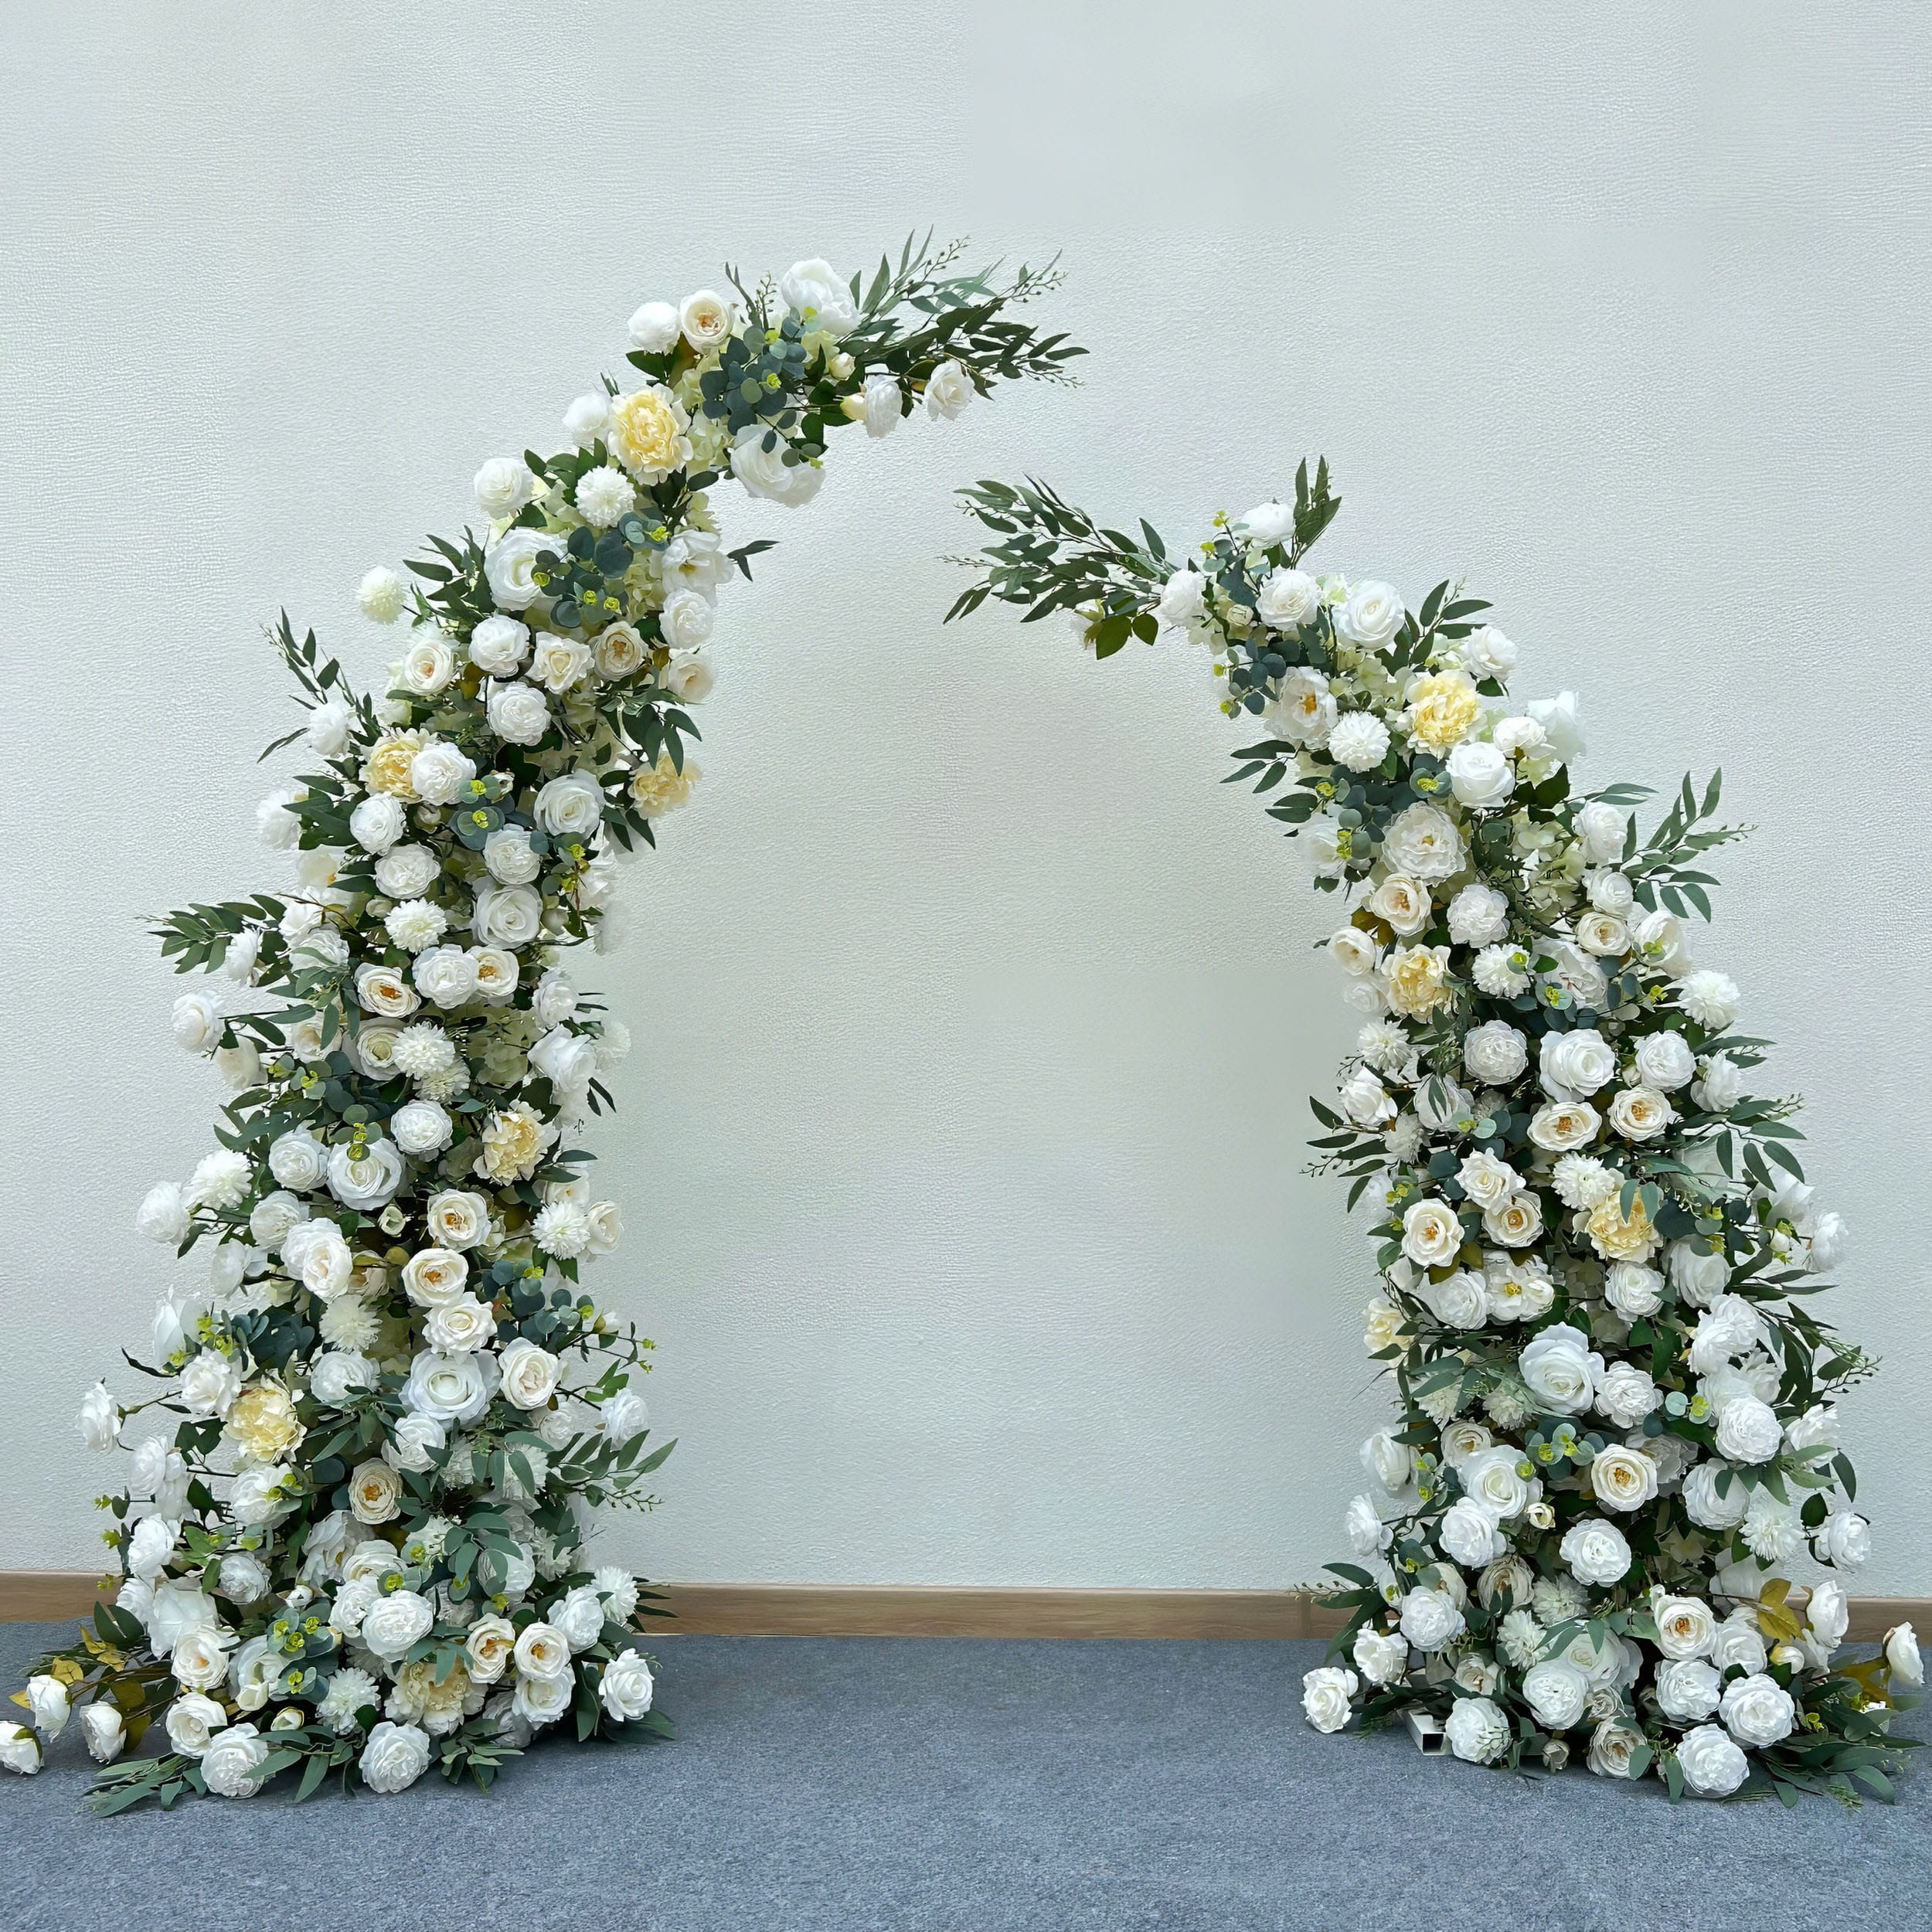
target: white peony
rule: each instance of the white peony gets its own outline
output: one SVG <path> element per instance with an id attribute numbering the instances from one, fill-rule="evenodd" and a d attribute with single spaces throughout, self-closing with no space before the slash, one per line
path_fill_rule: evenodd
<path id="1" fill-rule="evenodd" d="M 373 1726 L 358 1764 L 363 1779 L 372 1790 L 382 1794 L 394 1794 L 410 1786 L 428 1767 L 430 1755 L 428 1735 L 415 1724 L 383 1721 Z"/>
<path id="2" fill-rule="evenodd" d="M 1630 1547 L 1620 1530 L 1600 1519 L 1585 1518 L 1575 1523 L 1564 1535 L 1559 1549 L 1561 1557 L 1578 1582 L 1601 1588 L 1618 1581 L 1628 1570 L 1632 1558 Z"/>
<path id="3" fill-rule="evenodd" d="M 233 1798 L 250 1798 L 258 1793 L 265 1781 L 264 1767 L 270 1751 L 268 1743 L 252 1723 L 242 1723 L 219 1731 L 209 1741 L 201 1755 L 202 1774 L 209 1792 Z"/>
<path id="4" fill-rule="evenodd" d="M 1507 1750 L 1512 1734 L 1509 1723 L 1498 1707 L 1487 1697 L 1457 1698 L 1444 1725 L 1444 1737 L 1453 1755 L 1464 1761 L 1480 1764 L 1494 1762 Z"/>
<path id="5" fill-rule="evenodd" d="M 529 646 L 530 632 L 525 624 L 513 618 L 498 614 L 485 618 L 476 625 L 467 646 L 471 662 L 490 676 L 502 678 L 512 674 L 522 665 Z"/>
<path id="6" fill-rule="evenodd" d="M 1723 1724 L 1740 1745 L 1760 1750 L 1790 1736 L 1796 1724 L 1796 1708 L 1790 1694 L 1767 1675 L 1755 1673 L 1730 1682 L 1724 1689 L 1719 1710 Z"/>
<path id="7" fill-rule="evenodd" d="M 1726 1798 L 1739 1789 L 1748 1774 L 1748 1761 L 1737 1743 L 1719 1726 L 1703 1723 L 1687 1732 L 1679 1741 L 1675 1755 L 1687 1788 L 1702 1796 Z"/>
<path id="8" fill-rule="evenodd" d="M 1535 1664 L 1523 1675 L 1522 1694 L 1540 1726 L 1553 1732 L 1569 1730 L 1580 1722 L 1585 1716 L 1591 1686 L 1583 1671 L 1566 1658 L 1553 1658 Z"/>

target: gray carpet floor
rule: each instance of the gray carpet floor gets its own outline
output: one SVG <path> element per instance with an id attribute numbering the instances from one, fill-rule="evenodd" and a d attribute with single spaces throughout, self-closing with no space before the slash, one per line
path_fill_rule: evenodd
<path id="1" fill-rule="evenodd" d="M 1420 1756 L 1403 1736 L 1319 1737 L 1301 1719 L 1298 1676 L 1320 1654 L 1315 1644 L 757 1639 L 686 1636 L 663 1641 L 663 1702 L 680 1725 L 679 1741 L 651 1748 L 539 1747 L 485 1795 L 430 1777 L 400 1797 L 202 1802 L 100 1821 L 82 1807 L 90 1771 L 74 1726 L 37 1778 L 0 1782 L 0 1923 L 15 1932 L 162 1932 L 276 1926 L 304 1932 L 436 1932 L 514 1925 L 522 1932 L 1794 1932 L 1816 1927 L 1900 1932 L 1932 1926 L 1932 1751 L 1896 1806 L 1669 1805 L 1658 1785 L 1610 1786 L 1581 1772 L 1527 1780 Z M 0 1675 L 12 1686 L 50 1627 L 0 1625 Z"/>

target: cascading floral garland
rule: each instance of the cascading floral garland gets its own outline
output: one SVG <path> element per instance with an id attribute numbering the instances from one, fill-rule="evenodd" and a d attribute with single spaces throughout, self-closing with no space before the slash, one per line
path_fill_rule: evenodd
<path id="1" fill-rule="evenodd" d="M 1080 349 L 1005 313 L 1058 283 L 1055 271 L 960 273 L 957 249 L 909 244 L 864 285 L 808 260 L 774 282 L 644 305 L 631 320 L 632 377 L 573 403 L 560 454 L 488 461 L 474 483 L 487 532 L 430 541 L 434 556 L 363 580 L 362 609 L 417 634 L 374 700 L 284 619 L 275 636 L 308 713 L 299 737 L 321 764 L 261 804 L 263 839 L 297 854 L 294 888 L 174 913 L 158 929 L 177 971 L 219 973 L 174 1005 L 175 1037 L 215 1063 L 231 1088 L 212 1153 L 142 1202 L 138 1227 L 180 1253 L 212 1246 L 212 1294 L 164 1299 L 153 1324 L 155 1395 L 124 1406 L 98 1383 L 80 1417 L 92 1447 L 132 1446 L 133 1475 L 106 1508 L 122 1581 L 71 1646 L 49 1653 L 19 1699 L 33 1723 L 0 1726 L 0 1764 L 30 1773 L 77 1708 L 87 1746 L 107 1765 L 158 1719 L 170 1749 L 102 1772 L 98 1809 L 208 1792 L 247 1798 L 281 1772 L 399 1791 L 431 1764 L 484 1784 L 539 1731 L 567 1721 L 579 1739 L 668 1733 L 637 1635 L 656 1610 L 637 1577 L 583 1555 L 583 1506 L 651 1504 L 642 1486 L 672 1446 L 651 1447 L 637 1376 L 652 1345 L 584 1294 L 579 1269 L 617 1242 L 618 1208 L 593 1196 L 576 1132 L 609 1100 L 598 1077 L 625 1053 L 628 1035 L 567 977 L 566 948 L 611 936 L 615 849 L 629 852 L 692 788 L 691 706 L 712 686 L 706 645 L 722 583 L 769 543 L 723 549 L 706 492 L 724 480 L 790 506 L 817 492 L 829 433 L 851 422 L 883 437 L 917 404 L 946 419 L 1002 379 L 1060 379 Z"/>
<path id="2" fill-rule="evenodd" d="M 961 495 L 998 540 L 950 617 L 992 598 L 1028 606 L 1027 621 L 1067 610 L 1098 658 L 1166 628 L 1208 648 L 1230 717 L 1260 719 L 1268 735 L 1233 753 L 1274 816 L 1313 846 L 1316 886 L 1355 901 L 1327 947 L 1364 1022 L 1333 1108 L 1315 1101 L 1321 1171 L 1376 1190 L 1380 1289 L 1366 1309 L 1368 1350 L 1394 1377 L 1402 1414 L 1362 1447 L 1372 1488 L 1349 1505 L 1346 1529 L 1361 1564 L 1335 1563 L 1347 1626 L 1304 1686 L 1306 1715 L 1322 1731 L 1411 1714 L 1470 1762 L 1563 1767 L 1580 1736 L 1591 1770 L 1719 1798 L 1752 1788 L 1889 1797 L 1903 1745 L 1887 1729 L 1922 1672 L 1910 1624 L 1870 1662 L 1834 1665 L 1849 1624 L 1845 1592 L 1834 1579 L 1794 1600 L 1783 1570 L 1807 1549 L 1832 1571 L 1855 1570 L 1869 1552 L 1833 1396 L 1875 1366 L 1811 1309 L 1845 1243 L 1840 1217 L 1817 1207 L 1794 1148 L 1795 1102 L 1746 1094 L 1767 1042 L 1736 1032 L 1737 986 L 1689 957 L 1686 919 L 1710 915 L 1703 855 L 1740 832 L 1714 823 L 1719 784 L 1683 788 L 1647 838 L 1631 815 L 1645 787 L 1577 788 L 1573 770 L 1583 750 L 1573 696 L 1512 705 L 1505 689 L 1517 651 L 1457 583 L 1438 585 L 1413 613 L 1387 583 L 1309 575 L 1301 563 L 1338 509 L 1325 463 L 1298 472 L 1294 502 L 1262 504 L 1177 565 L 1155 530 L 1107 531 L 1044 485 L 985 482 Z"/>

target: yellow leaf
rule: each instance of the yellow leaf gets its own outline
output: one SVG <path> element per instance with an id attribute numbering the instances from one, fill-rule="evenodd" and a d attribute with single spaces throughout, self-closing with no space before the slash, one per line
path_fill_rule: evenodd
<path id="1" fill-rule="evenodd" d="M 25 1709 L 31 1709 L 31 1699 L 25 1691 L 12 1693 L 12 1701 Z"/>
<path id="2" fill-rule="evenodd" d="M 49 1667 L 49 1674 L 64 1685 L 70 1686 L 81 1681 L 86 1674 L 85 1668 L 71 1657 L 61 1657 L 55 1660 Z"/>

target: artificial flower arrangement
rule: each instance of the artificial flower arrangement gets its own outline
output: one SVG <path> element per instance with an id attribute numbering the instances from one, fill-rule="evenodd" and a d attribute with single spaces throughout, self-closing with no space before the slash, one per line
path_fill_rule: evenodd
<path id="1" fill-rule="evenodd" d="M 0 1726 L 0 1764 L 31 1773 L 74 1713 L 101 1773 L 97 1808 L 207 1793 L 245 1798 L 282 1773 L 394 1793 L 434 1766 L 488 1786 L 502 1764 L 552 1726 L 583 1739 L 668 1734 L 640 1637 L 658 1607 L 636 1576 L 585 1554 L 587 1509 L 651 1505 L 645 1485 L 672 1445 L 653 1446 L 638 1379 L 652 1345 L 586 1294 L 580 1270 L 618 1242 L 619 1207 L 596 1196 L 578 1133 L 610 1100 L 602 1078 L 628 1049 L 626 1029 L 572 981 L 570 949 L 611 937 L 617 862 L 690 795 L 718 593 L 767 543 L 725 548 L 709 492 L 723 482 L 794 507 L 817 492 L 831 434 L 852 423 L 882 437 L 917 407 L 946 420 L 1006 379 L 1062 379 L 1079 348 L 1009 315 L 1057 274 L 961 273 L 957 250 L 909 244 L 866 284 L 807 260 L 774 281 L 644 304 L 630 322 L 631 372 L 571 404 L 558 453 L 491 460 L 474 479 L 484 532 L 430 542 L 433 556 L 362 580 L 363 612 L 413 629 L 383 696 L 359 695 L 311 634 L 274 634 L 308 714 L 296 738 L 319 764 L 261 804 L 262 838 L 294 859 L 293 886 L 175 913 L 158 930 L 177 971 L 209 975 L 174 1004 L 175 1038 L 213 1063 L 230 1090 L 210 1153 L 142 1202 L 138 1226 L 180 1256 L 207 1250 L 208 1289 L 169 1294 L 156 1311 L 145 1400 L 90 1391 L 79 1423 L 91 1447 L 132 1449 L 126 1488 L 104 1498 L 119 1591 L 19 1695 L 32 1721 Z M 168 1749 L 114 1764 L 158 1723 Z"/>
<path id="2" fill-rule="evenodd" d="M 1706 854 L 1740 834 L 1715 821 L 1720 783 L 1683 787 L 1646 836 L 1633 815 L 1646 787 L 1582 788 L 1575 697 L 1511 701 L 1516 648 L 1458 583 L 1439 584 L 1413 611 L 1387 583 L 1309 574 L 1303 559 L 1339 509 L 1325 463 L 1179 560 L 1145 522 L 1137 537 L 1103 528 L 1043 484 L 983 483 L 961 494 L 995 536 L 952 617 L 991 597 L 1026 606 L 1029 621 L 1067 611 L 1099 658 L 1167 630 L 1209 653 L 1224 713 L 1264 733 L 1233 754 L 1274 817 L 1312 847 L 1315 886 L 1348 904 L 1325 947 L 1363 1024 L 1332 1107 L 1318 1101 L 1319 1163 L 1373 1200 L 1379 1288 L 1366 1311 L 1367 1350 L 1393 1379 L 1400 1416 L 1362 1445 L 1369 1485 L 1346 1512 L 1356 1563 L 1333 1564 L 1347 1624 L 1303 1688 L 1307 1718 L 1324 1732 L 1400 1716 L 1468 1762 L 1560 1769 L 1577 1753 L 1600 1776 L 1663 1778 L 1671 1794 L 1890 1794 L 1905 1746 L 1887 1727 L 1923 1677 L 1911 1626 L 1895 1629 L 1871 1662 L 1835 1662 L 1849 1625 L 1842 1585 L 1870 1550 L 1835 1397 L 1875 1366 L 1815 1311 L 1845 1233 L 1804 1180 L 1791 1101 L 1747 1090 L 1768 1042 L 1739 1032 L 1740 990 L 1727 973 L 1693 961 L 1689 920 L 1709 917 Z M 1784 1571 L 1807 1552 L 1832 1574 L 1799 1598 Z"/>

